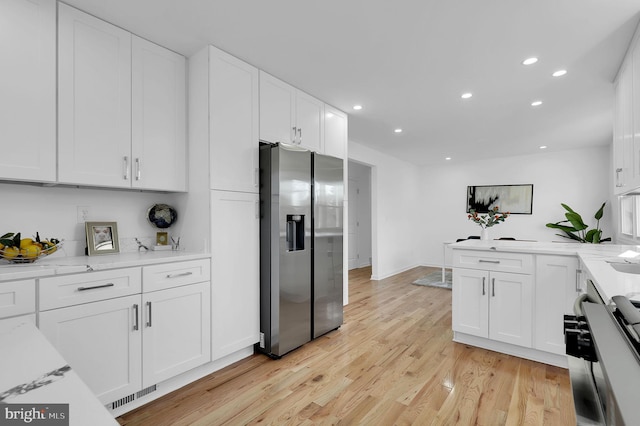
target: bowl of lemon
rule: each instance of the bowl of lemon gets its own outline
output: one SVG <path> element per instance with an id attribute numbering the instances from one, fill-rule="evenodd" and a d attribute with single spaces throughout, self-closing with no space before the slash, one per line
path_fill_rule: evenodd
<path id="1" fill-rule="evenodd" d="M 12 263 L 22 264 L 23 263 L 33 263 L 38 259 L 54 253 L 62 246 L 62 241 L 55 238 L 41 239 L 37 232 L 35 238 L 22 238 L 21 233 L 6 233 L 0 237 L 0 258 Z"/>

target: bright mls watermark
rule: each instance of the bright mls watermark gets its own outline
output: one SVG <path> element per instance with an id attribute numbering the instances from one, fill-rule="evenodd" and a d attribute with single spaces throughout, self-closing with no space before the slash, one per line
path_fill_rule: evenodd
<path id="1" fill-rule="evenodd" d="M 0 426 L 28 425 L 47 426 L 69 426 L 69 404 L 0 404 Z"/>

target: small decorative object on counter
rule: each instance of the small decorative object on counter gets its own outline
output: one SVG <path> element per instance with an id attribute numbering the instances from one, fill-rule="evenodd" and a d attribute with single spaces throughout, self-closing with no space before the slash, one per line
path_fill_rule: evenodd
<path id="1" fill-rule="evenodd" d="M 172 207 L 166 204 L 156 204 L 149 208 L 147 215 L 147 219 L 154 227 L 162 229 L 168 228 L 176 223 L 178 216 L 177 211 Z"/>
<path id="2" fill-rule="evenodd" d="M 37 259 L 55 253 L 58 248 L 62 246 L 62 241 L 56 238 L 52 238 L 41 240 L 38 231 L 34 238 L 21 238 L 21 232 L 16 233 L 6 233 L 0 237 L 0 258 L 4 259 L 12 263 L 34 263 Z"/>
<path id="3" fill-rule="evenodd" d="M 559 234 L 555 234 L 561 237 L 571 239 L 580 242 L 597 244 L 603 242 L 611 241 L 610 237 L 602 239 L 602 231 L 599 227 L 599 222 L 603 215 L 606 203 L 605 201 L 593 217 L 597 220 L 595 228 L 588 230 L 589 226 L 584 223 L 580 215 L 567 205 L 560 203 L 567 212 L 565 214 L 566 220 L 553 223 L 547 223 L 546 227 L 563 231 L 565 235 Z"/>
<path id="4" fill-rule="evenodd" d="M 481 240 L 489 240 L 488 228 L 498 224 L 505 221 L 510 214 L 509 212 L 500 212 L 498 206 L 495 206 L 489 213 L 483 214 L 478 214 L 475 210 L 471 209 L 468 215 L 468 219 L 478 224 L 482 228 L 481 235 Z"/>

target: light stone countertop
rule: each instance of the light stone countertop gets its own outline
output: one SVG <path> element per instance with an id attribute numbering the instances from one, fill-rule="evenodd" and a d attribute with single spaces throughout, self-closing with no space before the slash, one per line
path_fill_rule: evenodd
<path id="1" fill-rule="evenodd" d="M 609 262 L 624 263 L 639 263 L 638 269 L 640 273 L 640 246 L 630 245 L 600 244 L 586 244 L 567 242 L 542 242 L 491 240 L 487 241 L 477 240 L 466 240 L 449 246 L 453 249 L 478 250 L 502 252 L 578 256 L 589 274 L 593 277 L 596 288 L 605 302 L 610 303 L 611 298 L 616 295 L 623 295 L 633 300 L 640 301 L 640 274 L 627 273 L 616 271 Z"/>
<path id="2" fill-rule="evenodd" d="M 134 252 L 95 256 L 79 256 L 71 257 L 52 255 L 38 260 L 30 264 L 12 264 L 0 259 L 0 282 L 34 278 L 83 272 L 159 264 L 169 262 L 184 261 L 211 258 L 210 254 L 204 253 L 180 251 L 144 251 L 142 252 Z"/>
<path id="3" fill-rule="evenodd" d="M 0 320 L 0 364 L 3 368 L 0 377 L 0 405 L 14 411 L 20 407 L 4 404 L 26 404 L 26 407 L 38 404 L 69 404 L 69 426 L 101 425 L 118 425 L 118 423 L 67 363 L 29 319 L 17 318 Z"/>

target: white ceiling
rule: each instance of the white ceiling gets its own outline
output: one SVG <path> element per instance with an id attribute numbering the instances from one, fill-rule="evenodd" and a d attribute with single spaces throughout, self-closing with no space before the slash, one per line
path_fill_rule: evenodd
<path id="1" fill-rule="evenodd" d="M 420 165 L 443 163 L 448 155 L 456 162 L 483 158 L 536 153 L 543 144 L 553 151 L 608 144 L 612 139 L 613 81 L 640 17 L 640 0 L 226 0 L 64 0 L 68 3 L 187 56 L 210 43 L 349 113 L 349 139 Z M 520 62 L 531 55 L 539 57 L 539 63 L 525 68 Z M 553 78 L 550 74 L 561 67 L 569 71 L 565 77 Z M 475 96 L 463 101 L 459 95 L 468 91 Z M 539 99 L 545 103 L 533 109 L 529 103 Z M 362 111 L 352 111 L 353 104 L 363 104 Z M 399 134 L 393 133 L 397 126 L 405 130 Z"/>

